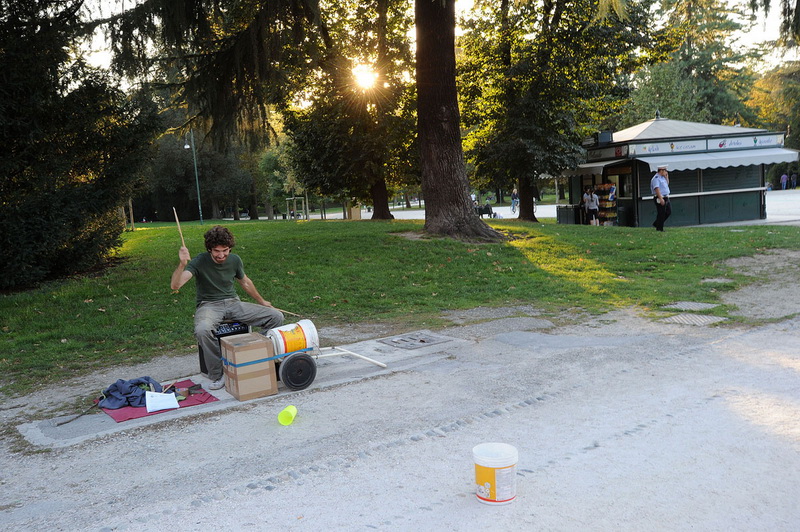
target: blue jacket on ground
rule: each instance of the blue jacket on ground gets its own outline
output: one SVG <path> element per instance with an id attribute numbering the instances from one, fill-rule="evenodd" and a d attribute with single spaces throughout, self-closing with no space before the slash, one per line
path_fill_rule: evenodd
<path id="1" fill-rule="evenodd" d="M 138 387 L 143 384 L 148 386 L 152 385 L 152 390 L 159 393 L 163 391 L 160 383 L 148 376 L 128 380 L 120 379 L 103 391 L 103 398 L 98 403 L 99 408 L 116 409 L 127 406 L 140 407 L 146 406 L 145 392 L 146 390 Z"/>

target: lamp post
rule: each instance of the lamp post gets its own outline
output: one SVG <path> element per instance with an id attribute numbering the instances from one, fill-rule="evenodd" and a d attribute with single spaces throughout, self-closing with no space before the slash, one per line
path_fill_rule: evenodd
<path id="1" fill-rule="evenodd" d="M 191 145 L 187 142 L 183 148 L 187 149 L 191 148 L 192 152 L 196 185 L 200 223 L 203 226 L 202 201 L 201 203 L 199 180 L 197 161 L 194 138 L 193 133 L 193 129 L 190 129 L 190 133 Z"/>

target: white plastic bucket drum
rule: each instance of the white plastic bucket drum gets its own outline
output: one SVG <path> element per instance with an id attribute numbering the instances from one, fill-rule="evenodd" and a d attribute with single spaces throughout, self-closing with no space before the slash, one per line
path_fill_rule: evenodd
<path id="1" fill-rule="evenodd" d="M 476 495 L 479 501 L 486 504 L 497 505 L 507 504 L 513 501 L 516 496 L 516 466 L 518 459 L 518 452 L 516 448 L 504 443 L 484 443 L 473 447 L 473 455 L 475 466 Z"/>
<path id="2" fill-rule="evenodd" d="M 305 349 L 310 347 L 319 348 L 319 338 L 315 325 L 309 320 L 303 319 L 294 324 L 290 324 L 269 330 L 267 336 L 273 343 L 275 355 L 279 355 Z"/>

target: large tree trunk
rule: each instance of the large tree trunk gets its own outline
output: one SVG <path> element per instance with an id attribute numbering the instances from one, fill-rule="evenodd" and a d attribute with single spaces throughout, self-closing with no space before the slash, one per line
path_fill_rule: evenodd
<path id="1" fill-rule="evenodd" d="M 534 200 L 538 195 L 538 187 L 532 184 L 530 180 L 526 179 L 521 179 L 518 188 L 520 201 L 519 208 L 519 219 L 535 222 L 538 222 L 533 209 L 534 204 Z"/>
<path id="2" fill-rule="evenodd" d="M 380 87 L 387 83 L 386 69 L 391 60 L 388 55 L 388 46 L 387 42 L 388 32 L 388 18 L 389 0 L 378 0 L 376 7 L 377 17 L 375 30 L 378 38 L 377 61 L 377 81 L 376 86 Z M 372 201 L 373 211 L 371 219 L 376 220 L 389 220 L 394 218 L 390 211 L 387 185 L 384 176 L 384 171 L 374 171 L 370 181 L 370 193 Z M 383 130 L 381 125 L 391 116 L 391 112 L 377 105 L 377 130 Z M 385 160 L 375 160 L 372 168 L 383 168 Z M 376 157 L 385 159 L 387 155 L 385 154 L 381 157 Z"/>
<path id="3" fill-rule="evenodd" d="M 390 211 L 388 197 L 388 192 L 385 180 L 383 178 L 379 178 L 371 185 L 370 190 L 373 207 L 373 213 L 371 219 L 376 220 L 390 220 L 395 218 Z"/>
<path id="4" fill-rule="evenodd" d="M 259 220 L 258 209 L 258 197 L 256 187 L 255 179 L 251 177 L 251 182 L 249 203 L 248 212 L 250 220 Z"/>
<path id="5" fill-rule="evenodd" d="M 499 240 L 503 237 L 484 223 L 474 213 L 469 196 L 469 188 L 464 163 L 460 132 L 460 123 L 455 78 L 455 0 L 415 0 L 417 42 L 416 61 L 418 109 L 418 129 L 422 190 L 426 205 L 426 217 L 425 230 L 430 233 L 445 235 L 457 238 L 487 240 Z"/>
<path id="6" fill-rule="evenodd" d="M 269 194 L 264 194 L 264 202 L 267 218 L 269 220 L 274 220 L 275 218 L 274 206 L 272 205 L 272 201 Z"/>

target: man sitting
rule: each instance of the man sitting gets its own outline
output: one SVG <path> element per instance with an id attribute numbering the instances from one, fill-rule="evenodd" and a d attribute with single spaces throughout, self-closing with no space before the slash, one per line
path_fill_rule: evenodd
<path id="1" fill-rule="evenodd" d="M 211 384 L 208 389 L 215 390 L 224 387 L 222 359 L 219 345 L 214 333 L 222 321 L 234 321 L 268 330 L 282 325 L 284 316 L 259 294 L 254 284 L 244 272 L 243 263 L 239 255 L 229 253 L 235 245 L 234 237 L 226 227 L 215 226 L 204 234 L 206 251 L 192 259 L 186 246 L 182 246 L 179 251 L 179 264 L 171 276 L 171 288 L 176 291 L 192 278 L 196 278 L 196 307 L 194 321 L 194 332 L 199 345 L 202 349 Z M 243 302 L 239 299 L 233 283 L 234 278 L 248 295 L 259 304 Z"/>

